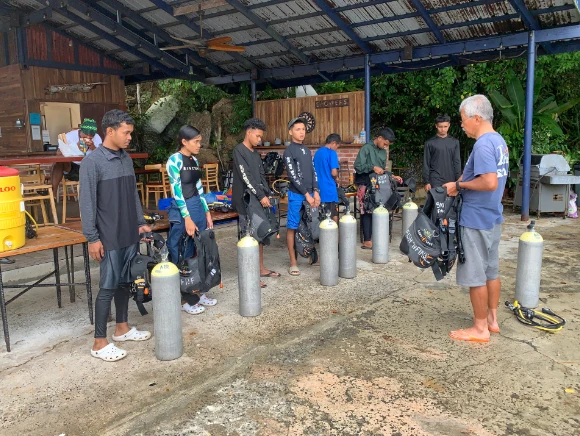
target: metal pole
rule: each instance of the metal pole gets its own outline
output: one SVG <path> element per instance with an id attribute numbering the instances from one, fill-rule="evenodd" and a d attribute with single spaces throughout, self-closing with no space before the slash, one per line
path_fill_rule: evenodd
<path id="1" fill-rule="evenodd" d="M 370 134 L 371 124 L 370 110 L 371 104 L 371 87 L 370 64 L 370 57 L 367 53 L 365 56 L 365 110 L 365 132 L 366 142 L 370 142 L 371 138 L 371 132 Z"/>
<path id="2" fill-rule="evenodd" d="M 252 105 L 252 113 L 253 117 L 255 117 L 256 111 L 255 112 L 256 94 L 256 82 L 253 78 L 251 81 L 251 85 Z"/>
<path id="3" fill-rule="evenodd" d="M 529 217 L 530 190 L 531 157 L 532 143 L 533 111 L 534 89 L 535 61 L 536 54 L 535 35 L 535 31 L 530 31 L 528 35 L 528 46 L 527 67 L 526 90 L 525 115 L 524 138 L 523 165 L 522 182 L 522 196 L 521 221 L 528 221 Z"/>

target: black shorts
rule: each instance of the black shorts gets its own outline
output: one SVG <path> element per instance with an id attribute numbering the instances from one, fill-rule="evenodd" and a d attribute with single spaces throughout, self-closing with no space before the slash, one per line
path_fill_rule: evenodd
<path id="1" fill-rule="evenodd" d="M 116 289 L 122 284 L 126 284 L 131 282 L 130 265 L 132 260 L 137 254 L 139 247 L 139 243 L 130 246 L 115 250 L 105 250 L 103 258 L 100 263 L 100 280 L 99 287 L 105 289 Z"/>
<path id="2" fill-rule="evenodd" d="M 71 168 L 69 172 L 64 173 L 64 177 L 66 180 L 73 181 L 79 181 L 79 168 L 80 166 L 73 162 L 71 162 Z"/>
<path id="3" fill-rule="evenodd" d="M 325 216 L 328 211 L 330 212 L 330 216 L 331 218 L 339 216 L 338 215 L 338 203 L 336 202 L 327 202 L 320 205 L 321 209 L 324 215 Z M 324 204 L 324 209 L 323 207 Z"/>

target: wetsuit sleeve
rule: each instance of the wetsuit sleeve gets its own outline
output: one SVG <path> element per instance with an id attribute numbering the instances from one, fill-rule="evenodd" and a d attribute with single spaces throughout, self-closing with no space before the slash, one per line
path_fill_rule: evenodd
<path id="1" fill-rule="evenodd" d="M 82 217 L 82 231 L 88 242 L 93 243 L 100 240 L 99 232 L 96 226 L 97 196 L 98 174 L 98 170 L 95 164 L 92 160 L 86 159 L 80 167 L 79 178 L 79 184 L 80 188 L 79 197 L 80 212 Z"/>
<path id="2" fill-rule="evenodd" d="M 318 190 L 318 180 L 316 170 L 314 166 L 313 161 L 311 161 L 312 171 L 313 171 L 312 184 L 312 189 L 314 190 Z"/>
<path id="3" fill-rule="evenodd" d="M 423 177 L 423 183 L 426 184 L 430 184 L 430 180 L 429 177 L 430 173 L 431 161 L 430 163 L 431 157 L 429 141 L 424 142 L 424 150 L 423 171 L 422 173 Z"/>
<path id="4" fill-rule="evenodd" d="M 166 167 L 174 199 L 180 211 L 182 217 L 185 218 L 190 216 L 183 194 L 180 176 L 180 172 L 183 165 L 183 162 L 179 154 L 174 154 L 168 159 Z"/>
<path id="5" fill-rule="evenodd" d="M 265 197 L 264 190 L 259 186 L 260 180 L 257 180 L 252 173 L 252 169 L 250 164 L 244 156 L 242 151 L 237 146 L 234 150 L 233 155 L 234 169 L 243 181 L 246 188 L 250 190 L 254 196 L 261 200 Z M 260 171 L 260 179 L 263 179 L 262 175 L 263 171 L 263 167 Z"/>
<path id="6" fill-rule="evenodd" d="M 209 212 L 209 210 L 206 199 L 205 198 L 202 181 L 201 182 L 201 178 L 197 180 L 196 184 L 196 188 L 198 192 L 200 199 L 201 202 L 204 209 L 204 212 Z M 199 163 L 197 159 L 194 157 L 197 166 L 199 167 Z"/>
<path id="7" fill-rule="evenodd" d="M 355 171 L 360 174 L 366 174 L 370 173 L 374 171 L 374 166 L 371 161 L 370 154 L 370 149 L 365 144 L 360 150 L 355 160 L 354 167 Z"/>
<path id="8" fill-rule="evenodd" d="M 296 169 L 294 156 L 292 154 L 291 149 L 287 148 L 284 153 L 284 161 L 286 168 L 287 173 L 290 181 L 296 190 L 298 190 L 301 195 L 306 195 L 307 189 L 299 178 Z"/>
<path id="9" fill-rule="evenodd" d="M 458 180 L 461 174 L 461 164 L 460 149 L 460 145 L 459 140 L 456 140 L 456 142 L 453 160 L 454 166 L 455 180 Z"/>

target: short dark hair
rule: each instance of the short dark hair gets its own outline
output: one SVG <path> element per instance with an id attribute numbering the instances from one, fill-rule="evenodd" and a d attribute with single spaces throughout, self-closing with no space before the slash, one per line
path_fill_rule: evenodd
<path id="1" fill-rule="evenodd" d="M 130 115 L 125 112 L 118 109 L 114 109 L 105 113 L 102 120 L 102 130 L 105 135 L 108 127 L 110 127 L 116 130 L 120 127 L 122 123 L 126 123 L 128 125 L 134 125 L 135 123 L 133 119 Z"/>
<path id="2" fill-rule="evenodd" d="M 177 151 L 181 150 L 183 146 L 182 140 L 184 139 L 188 141 L 197 137 L 202 133 L 196 128 L 192 126 L 188 125 L 183 125 L 180 129 L 178 133 L 178 142 Z"/>
<path id="3" fill-rule="evenodd" d="M 383 139 L 387 140 L 391 143 L 395 141 L 395 135 L 392 129 L 387 127 L 384 127 L 379 131 L 378 136 L 382 137 Z"/>
<path id="4" fill-rule="evenodd" d="M 331 133 L 333 134 L 328 135 L 325 141 L 325 144 L 329 144 L 333 142 L 340 143 L 342 142 L 340 135 L 336 133 Z"/>
<path id="5" fill-rule="evenodd" d="M 445 114 L 440 114 L 435 118 L 435 122 L 436 124 L 446 122 L 450 123 L 451 119 L 449 115 Z"/>
<path id="6" fill-rule="evenodd" d="M 251 118 L 247 120 L 246 120 L 243 126 L 244 132 L 246 132 L 251 129 L 256 129 L 264 131 L 266 131 L 266 125 L 264 121 L 258 118 Z"/>

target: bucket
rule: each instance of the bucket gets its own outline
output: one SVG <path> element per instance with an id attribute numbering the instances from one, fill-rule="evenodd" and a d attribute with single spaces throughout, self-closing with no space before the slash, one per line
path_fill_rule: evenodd
<path id="1" fill-rule="evenodd" d="M 0 166 L 0 252 L 17 249 L 25 245 L 25 225 L 26 223 L 24 202 L 22 198 L 22 191 L 18 170 Z"/>

